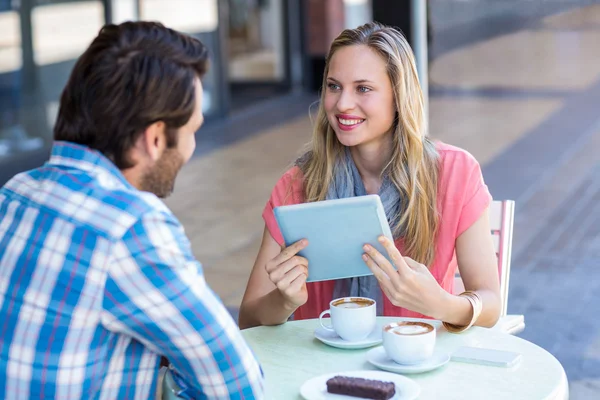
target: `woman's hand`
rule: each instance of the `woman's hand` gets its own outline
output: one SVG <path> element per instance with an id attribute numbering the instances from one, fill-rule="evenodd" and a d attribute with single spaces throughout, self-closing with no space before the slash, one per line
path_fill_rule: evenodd
<path id="1" fill-rule="evenodd" d="M 403 257 L 392 241 L 382 236 L 378 241 L 383 245 L 392 261 L 393 265 L 383 255 L 370 245 L 364 245 L 363 259 L 378 281 L 382 290 L 394 306 L 405 308 L 435 318 L 439 314 L 444 303 L 444 299 L 447 294 L 440 286 L 427 267 L 408 257 Z"/>
<path id="2" fill-rule="evenodd" d="M 284 299 L 287 307 L 294 310 L 307 302 L 308 296 L 306 285 L 306 280 L 308 276 L 308 260 L 296 254 L 308 245 L 308 241 L 303 239 L 285 248 L 274 258 L 268 261 L 265 267 L 270 280 L 273 282 Z"/>

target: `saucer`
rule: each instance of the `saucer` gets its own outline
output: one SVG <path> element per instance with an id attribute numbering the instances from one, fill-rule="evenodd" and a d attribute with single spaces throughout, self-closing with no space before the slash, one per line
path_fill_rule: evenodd
<path id="1" fill-rule="evenodd" d="M 300 393 L 305 400 L 341 400 L 345 399 L 352 400 L 356 400 L 357 397 L 328 393 L 326 384 L 327 380 L 337 375 L 369 379 L 373 379 L 395 383 L 396 394 L 389 400 L 415 400 L 419 395 L 421 390 L 419 385 L 411 379 L 403 376 L 386 372 L 361 370 L 357 371 L 330 373 L 312 378 L 306 381 L 300 389 Z"/>
<path id="2" fill-rule="evenodd" d="M 367 338 L 357 341 L 347 341 L 339 337 L 335 332 L 329 331 L 321 327 L 317 327 L 314 332 L 314 336 L 323 343 L 330 346 L 343 349 L 360 349 L 374 346 L 382 343 L 382 332 L 378 326 L 371 332 Z"/>
<path id="3" fill-rule="evenodd" d="M 413 374 L 427 372 L 438 368 L 446 364 L 450 359 L 450 355 L 443 353 L 434 353 L 432 357 L 420 363 L 411 365 L 406 365 L 397 363 L 390 358 L 389 358 L 382 345 L 367 352 L 367 361 L 378 368 L 388 371 L 403 374 Z"/>

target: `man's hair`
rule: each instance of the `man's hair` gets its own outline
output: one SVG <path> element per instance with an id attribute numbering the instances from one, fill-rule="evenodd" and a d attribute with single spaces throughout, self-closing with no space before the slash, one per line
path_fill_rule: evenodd
<path id="1" fill-rule="evenodd" d="M 123 169 L 134 166 L 126 156 L 141 133 L 151 124 L 160 121 L 165 122 L 167 134 L 167 147 L 174 147 L 177 143 L 176 129 L 187 123 L 195 108 L 195 77 L 202 78 L 208 67 L 208 52 L 205 46 L 197 39 L 184 35 L 155 22 L 126 22 L 119 25 L 111 24 L 104 26 L 88 48 L 77 61 L 61 97 L 59 110 L 54 132 L 54 140 L 74 142 L 97 150 L 113 161 L 118 168 Z"/>

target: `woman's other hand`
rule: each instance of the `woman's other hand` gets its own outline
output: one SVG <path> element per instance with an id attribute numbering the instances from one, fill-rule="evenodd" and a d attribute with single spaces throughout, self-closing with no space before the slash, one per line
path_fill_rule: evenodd
<path id="1" fill-rule="evenodd" d="M 380 237 L 379 241 L 384 247 L 392 263 L 373 247 L 367 244 L 363 248 L 365 252 L 363 259 L 378 281 L 382 290 L 393 305 L 411 310 L 435 318 L 443 301 L 446 293 L 433 276 L 427 267 L 408 257 L 403 257 L 392 241 L 385 237 Z"/>

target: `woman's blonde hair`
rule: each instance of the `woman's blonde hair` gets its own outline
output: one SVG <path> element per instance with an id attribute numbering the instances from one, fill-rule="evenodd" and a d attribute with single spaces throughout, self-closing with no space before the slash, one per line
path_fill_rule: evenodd
<path id="1" fill-rule="evenodd" d="M 323 89 L 311 141 L 300 165 L 304 176 L 305 202 L 324 201 L 333 178 L 335 165 L 345 154 L 344 146 L 339 142 L 329 123 L 323 106 L 329 66 L 332 57 L 339 48 L 354 45 L 365 45 L 380 55 L 387 63 L 387 71 L 393 89 L 397 114 L 393 129 L 393 149 L 391 157 L 381 174 L 387 174 L 399 192 L 402 200 L 402 214 L 391 219 L 400 219 L 393 233 L 395 238 L 402 237 L 406 255 L 425 265 L 432 265 L 435 253 L 435 240 L 438 224 L 438 218 L 436 205 L 438 172 L 438 155 L 435 145 L 426 135 L 427 130 L 423 96 L 419 81 L 413 53 L 405 37 L 398 30 L 376 23 L 368 23 L 355 29 L 344 30 L 333 42 L 327 57 L 323 81 Z"/>

